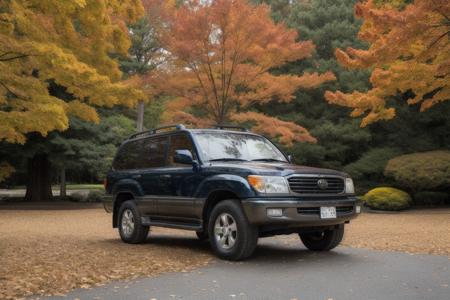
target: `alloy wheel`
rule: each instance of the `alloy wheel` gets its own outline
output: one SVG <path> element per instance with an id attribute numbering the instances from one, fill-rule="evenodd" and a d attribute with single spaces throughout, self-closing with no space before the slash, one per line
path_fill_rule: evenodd
<path id="1" fill-rule="evenodd" d="M 235 220 L 230 214 L 226 213 L 221 213 L 216 219 L 214 228 L 214 232 L 215 238 L 219 247 L 223 249 L 227 250 L 231 248 L 235 245 L 237 238 L 238 234 L 237 229 L 237 225 Z"/>
<path id="2" fill-rule="evenodd" d="M 133 212 L 129 209 L 125 209 L 122 215 L 121 226 L 122 224 L 122 230 L 124 234 L 126 237 L 130 237 L 133 233 L 135 225 Z"/>

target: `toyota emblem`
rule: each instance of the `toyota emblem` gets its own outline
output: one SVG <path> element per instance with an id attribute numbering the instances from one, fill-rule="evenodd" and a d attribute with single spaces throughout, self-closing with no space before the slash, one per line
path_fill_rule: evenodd
<path id="1" fill-rule="evenodd" d="M 325 190 L 328 186 L 328 182 L 327 180 L 322 178 L 323 179 L 319 179 L 317 182 L 317 186 L 322 190 Z"/>

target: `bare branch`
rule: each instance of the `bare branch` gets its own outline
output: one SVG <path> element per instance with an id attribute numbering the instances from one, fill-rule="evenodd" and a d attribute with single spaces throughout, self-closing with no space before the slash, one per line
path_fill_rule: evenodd
<path id="1" fill-rule="evenodd" d="M 22 58 L 30 56 L 31 55 L 24 54 L 20 54 L 22 55 L 13 56 L 15 57 L 1 58 L 0 56 L 0 61 L 2 62 L 9 61 Z"/>
<path id="2" fill-rule="evenodd" d="M 193 64 L 189 64 L 189 66 L 193 71 L 200 85 L 202 90 L 207 104 L 209 104 L 207 91 L 205 86 L 198 72 L 197 66 L 196 66 Z M 212 109 L 212 113 L 217 120 L 218 116 L 213 106 Z"/>
<path id="3" fill-rule="evenodd" d="M 11 94 L 17 98 L 24 99 L 18 95 L 11 90 L 7 85 L 0 81 L 0 85 L 3 86 L 6 91 Z"/>
<path id="4" fill-rule="evenodd" d="M 450 30 L 446 32 L 445 32 L 441 35 L 433 42 L 428 46 L 428 50 L 429 49 L 435 45 L 437 43 L 444 37 L 449 34 L 450 34 Z"/>

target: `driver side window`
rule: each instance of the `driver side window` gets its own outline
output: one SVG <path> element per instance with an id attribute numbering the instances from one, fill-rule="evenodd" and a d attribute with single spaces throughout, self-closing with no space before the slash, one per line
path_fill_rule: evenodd
<path id="1" fill-rule="evenodd" d="M 174 158 L 175 150 L 188 150 L 192 153 L 194 161 L 195 160 L 197 160 L 194 148 L 192 142 L 188 136 L 184 134 L 179 134 L 177 135 L 170 136 L 170 145 L 168 153 L 168 166 L 186 166 L 185 164 L 181 164 L 177 163 L 174 162 Z"/>

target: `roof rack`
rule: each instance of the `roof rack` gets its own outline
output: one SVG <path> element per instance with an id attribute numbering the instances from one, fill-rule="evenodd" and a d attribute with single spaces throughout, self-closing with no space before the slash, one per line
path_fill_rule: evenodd
<path id="1" fill-rule="evenodd" d="M 240 129 L 238 130 L 246 132 L 250 131 L 246 128 L 239 126 L 231 125 L 227 125 L 218 124 L 214 125 L 214 128 L 217 129 Z"/>
<path id="2" fill-rule="evenodd" d="M 128 137 L 128 139 L 132 139 L 137 137 L 155 134 L 159 131 L 162 130 L 166 129 L 173 128 L 176 130 L 181 130 L 185 129 L 185 126 L 182 124 L 172 124 L 174 125 L 169 125 L 163 126 L 149 130 L 136 133 Z"/>

